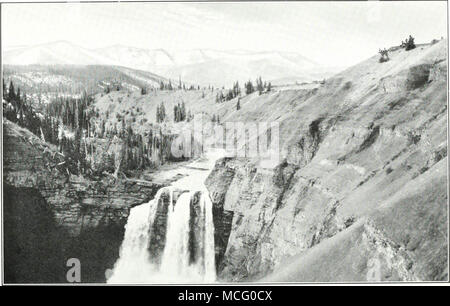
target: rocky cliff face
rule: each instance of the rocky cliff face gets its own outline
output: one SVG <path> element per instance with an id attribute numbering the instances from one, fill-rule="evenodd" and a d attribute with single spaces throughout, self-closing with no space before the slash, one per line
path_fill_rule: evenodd
<path id="1" fill-rule="evenodd" d="M 70 174 L 64 168 L 63 159 L 54 147 L 44 142 L 28 131 L 4 119 L 3 130 L 3 176 L 5 193 L 9 193 L 16 200 L 12 201 L 4 201 L 5 206 L 14 206 L 16 201 L 24 204 L 17 207 L 12 207 L 11 213 L 17 218 L 25 214 L 34 200 L 48 208 L 49 214 L 45 213 L 46 218 L 52 219 L 52 225 L 56 230 L 57 234 L 49 237 L 64 237 L 66 238 L 52 240 L 53 251 L 60 253 L 62 257 L 54 258 L 59 262 L 51 264 L 47 269 L 55 271 L 56 267 L 65 267 L 66 260 L 73 257 L 80 259 L 82 267 L 82 282 L 105 282 L 105 270 L 113 266 L 118 254 L 130 208 L 134 206 L 151 200 L 161 185 L 135 180 L 123 180 L 117 181 L 112 178 L 105 178 L 101 180 L 95 181 Z M 23 237 L 27 237 L 30 230 L 28 223 L 18 223 L 17 227 L 10 230 Z M 24 274 L 11 270 L 11 281 L 20 282 L 25 280 L 32 281 Z M 65 281 L 65 271 L 62 278 L 56 271 L 45 280 L 51 282 Z M 31 198 L 27 200 L 27 193 L 36 194 Z M 33 244 L 28 244 L 27 247 L 34 249 Z"/>
<path id="2" fill-rule="evenodd" d="M 220 159 L 206 182 L 215 206 L 232 216 L 230 237 L 225 241 L 226 250 L 219 266 L 219 277 L 224 280 L 249 280 L 286 281 L 427 280 L 444 280 L 448 279 L 447 270 L 447 93 L 446 89 L 447 61 L 446 40 L 434 45 L 422 46 L 407 52 L 402 49 L 390 53 L 390 62 L 381 63 L 374 57 L 333 77 L 318 89 L 308 92 L 277 92 L 260 98 L 257 112 L 240 112 L 228 116 L 227 120 L 264 121 L 272 118 L 280 123 L 280 154 L 282 162 L 272 170 L 262 169 L 257 166 L 257 161 L 248 159 Z"/>
<path id="3" fill-rule="evenodd" d="M 66 241 L 68 237 L 65 232 L 59 229 L 56 224 L 50 208 L 43 197 L 36 189 L 30 188 L 19 188 L 4 184 L 3 189 L 4 237 L 4 268 L 5 283 L 43 283 L 51 281 L 65 282 L 64 257 L 62 248 L 54 248 L 54 241 Z"/>

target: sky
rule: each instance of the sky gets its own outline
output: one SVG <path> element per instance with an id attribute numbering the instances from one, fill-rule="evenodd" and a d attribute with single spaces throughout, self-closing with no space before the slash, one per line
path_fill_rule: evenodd
<path id="1" fill-rule="evenodd" d="M 272 2 L 154 3 L 100 3 L 2 4 L 2 43 L 4 47 L 41 44 L 54 41 L 65 40 L 86 48 L 101 48 L 116 44 L 151 49 L 181 50 L 186 49 L 200 49 L 266 51 L 286 51 L 295 52 L 324 65 L 345 66 L 354 64 L 377 53 L 378 49 L 397 45 L 410 34 L 416 38 L 416 43 L 429 42 L 434 38 L 447 37 L 447 5 L 445 1 L 382 2 L 378 1 L 356 2 Z"/>

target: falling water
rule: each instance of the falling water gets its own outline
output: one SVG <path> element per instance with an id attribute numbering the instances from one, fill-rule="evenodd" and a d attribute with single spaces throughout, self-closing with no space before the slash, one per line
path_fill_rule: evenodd
<path id="1" fill-rule="evenodd" d="M 146 275 L 153 273 L 154 267 L 149 263 L 148 256 L 149 232 L 151 221 L 154 217 L 156 210 L 156 203 L 163 190 L 161 188 L 154 199 L 148 203 L 137 206 L 131 209 L 125 229 L 125 235 L 120 250 L 119 258 L 115 264 L 112 274 L 108 279 L 108 283 L 125 282 L 134 282 L 138 283 L 147 281 Z"/>
<path id="2" fill-rule="evenodd" d="M 165 187 L 160 189 L 153 200 L 148 203 L 132 208 L 125 229 L 125 234 L 118 259 L 112 271 L 112 275 L 107 279 L 107 283 L 185 283 L 214 282 L 216 277 L 213 216 L 212 209 L 212 203 L 207 190 L 203 184 L 208 172 L 203 171 L 193 175 L 188 179 L 183 179 L 173 184 L 175 186 Z M 152 241 L 152 228 L 156 218 L 158 218 L 158 205 L 164 205 L 162 198 L 163 194 L 168 195 L 167 217 L 164 248 L 160 259 L 152 258 L 150 241 Z M 176 202 L 174 194 L 175 189 L 181 192 Z M 194 182 L 198 182 L 196 191 L 192 190 Z M 187 186 L 193 191 L 185 191 Z"/>
<path id="3" fill-rule="evenodd" d="M 185 277 L 189 275 L 189 234 L 190 230 L 189 226 L 190 214 L 190 208 L 191 192 L 181 194 L 174 208 L 173 202 L 169 204 L 167 223 L 166 244 L 162 258 L 160 271 L 166 278 L 181 277 Z"/>
<path id="4" fill-rule="evenodd" d="M 201 201 L 203 209 L 205 213 L 205 257 L 204 255 L 205 261 L 205 281 L 210 282 L 214 281 L 216 277 L 215 258 L 214 232 L 214 228 L 212 210 L 212 203 L 210 198 L 208 194 L 202 193 Z"/>

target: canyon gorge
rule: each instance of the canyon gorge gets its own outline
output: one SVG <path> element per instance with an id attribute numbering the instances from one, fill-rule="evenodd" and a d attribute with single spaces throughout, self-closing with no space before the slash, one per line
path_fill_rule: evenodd
<path id="1" fill-rule="evenodd" d="M 235 122 L 278 122 L 277 151 L 279 162 L 272 167 L 262 167 L 258 157 L 238 157 L 207 150 L 189 160 L 169 160 L 143 178 L 108 174 L 99 179 L 68 173 L 60 166 L 64 161 L 56 146 L 47 143 L 29 131 L 3 118 L 3 177 L 5 228 L 5 281 L 10 282 L 64 282 L 67 258 L 79 258 L 82 265 L 82 281 L 94 283 L 203 282 L 347 282 L 370 281 L 447 281 L 448 220 L 447 93 L 447 43 L 445 39 L 436 43 L 419 45 L 410 52 L 400 48 L 390 48 L 390 60 L 382 63 L 374 56 L 323 81 L 305 86 L 274 87 L 272 91 L 261 94 L 256 92 L 221 103 L 214 103 L 216 92 L 155 91 L 145 96 L 121 91 L 96 96 L 94 107 L 113 124 L 121 108 L 141 108 L 143 117 L 153 113 L 160 101 L 172 99 L 166 105 L 183 99 L 191 113 L 220 116 L 220 125 Z M 169 127 L 174 136 L 188 127 L 187 122 Z M 145 125 L 136 120 L 132 126 L 145 131 Z M 28 265 L 38 265 L 36 273 L 28 274 Z M 48 253 L 53 254 L 43 263 L 38 260 Z M 235 107 L 239 98 L 240 108 Z"/>

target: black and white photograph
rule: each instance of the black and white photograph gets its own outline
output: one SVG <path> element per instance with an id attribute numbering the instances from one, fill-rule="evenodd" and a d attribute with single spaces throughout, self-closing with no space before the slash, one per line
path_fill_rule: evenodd
<path id="1" fill-rule="evenodd" d="M 2 154 L 2 285 L 174 285 L 205 290 L 197 294 L 183 290 L 173 299 L 206 303 L 215 300 L 272 300 L 271 291 L 230 291 L 217 296 L 198 286 L 377 284 L 413 285 L 419 283 L 438 285 L 448 282 L 449 243 L 448 194 L 448 1 L 226 1 L 16 2 L 1 2 Z"/>

